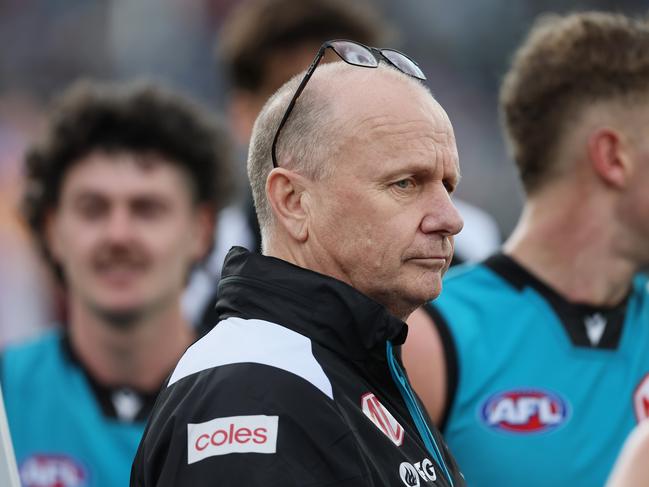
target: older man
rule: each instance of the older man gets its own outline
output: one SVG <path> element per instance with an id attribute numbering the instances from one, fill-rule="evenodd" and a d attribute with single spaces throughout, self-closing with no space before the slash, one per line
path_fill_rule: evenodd
<path id="1" fill-rule="evenodd" d="M 242 149 L 247 149 L 255 120 L 269 96 L 294 76 L 308 67 L 316 50 L 325 40 L 335 38 L 351 38 L 364 44 L 381 45 L 392 36 L 393 28 L 386 25 L 373 2 L 338 0 L 246 0 L 240 2 L 223 23 L 224 28 L 219 32 L 218 51 L 223 70 L 229 75 L 230 88 L 227 102 L 230 127 Z M 248 226 L 243 223 L 236 208 L 230 207 L 220 216 L 215 251 L 211 255 L 206 266 L 194 275 L 186 295 L 185 303 L 202 313 L 199 323 L 209 330 L 219 321 L 215 308 L 218 279 L 225 254 L 234 243 L 255 251 L 262 247 L 258 222 L 251 194 L 246 194 L 245 210 Z M 462 232 L 456 237 L 453 264 L 481 259 L 497 249 L 501 241 L 495 220 L 486 212 L 454 197 L 454 202 L 465 223 Z M 325 60 L 337 60 L 336 55 L 325 56 Z"/>
<path id="2" fill-rule="evenodd" d="M 393 50 L 373 50 L 349 41 L 325 42 L 305 76 L 291 80 L 268 101 L 254 126 L 248 169 L 262 232 L 264 256 L 235 248 L 226 259 L 217 306 L 221 321 L 208 335 L 191 347 L 182 358 L 159 399 L 134 464 L 130 485 L 251 485 L 304 486 L 465 485 L 456 464 L 412 392 L 394 350 L 406 337 L 405 319 L 419 304 L 436 296 L 452 255 L 453 237 L 463 224 L 450 198 L 459 177 L 455 141 L 449 118 L 418 79 L 425 76 L 409 58 Z M 316 67 L 328 46 L 347 62 Z"/>

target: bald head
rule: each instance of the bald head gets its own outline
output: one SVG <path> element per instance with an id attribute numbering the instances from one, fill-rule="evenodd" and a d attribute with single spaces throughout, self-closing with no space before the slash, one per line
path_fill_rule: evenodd
<path id="1" fill-rule="evenodd" d="M 353 138 L 363 136 L 361 121 L 380 116 L 379 108 L 386 113 L 399 109 L 400 100 L 405 97 L 416 98 L 427 101 L 422 106 L 423 110 L 434 110 L 447 117 L 425 86 L 416 80 L 384 64 L 375 69 L 356 67 L 343 62 L 336 62 L 319 66 L 293 109 L 277 143 L 278 166 L 297 172 L 310 179 L 317 180 L 327 176 L 334 170 L 338 151 Z M 272 168 L 271 149 L 274 135 L 289 102 L 303 77 L 304 72 L 297 75 L 281 87 L 268 101 L 260 113 L 255 124 L 250 144 L 248 162 L 248 173 L 263 238 L 273 224 L 273 216 L 265 193 L 266 180 Z M 399 92 L 400 96 L 392 97 L 391 106 L 386 105 L 391 99 L 390 95 Z"/>

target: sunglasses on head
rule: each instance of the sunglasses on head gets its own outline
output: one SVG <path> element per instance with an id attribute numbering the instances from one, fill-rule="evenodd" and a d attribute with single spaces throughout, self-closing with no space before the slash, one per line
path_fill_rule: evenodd
<path id="1" fill-rule="evenodd" d="M 300 83 L 287 108 L 276 131 L 272 145 L 272 157 L 273 167 L 278 167 L 276 149 L 280 133 L 294 107 L 297 100 L 322 59 L 327 48 L 331 48 L 342 60 L 351 65 L 368 68 L 377 68 L 381 59 L 405 74 L 423 81 L 426 77 L 415 61 L 399 51 L 392 49 L 385 49 L 366 46 L 354 41 L 340 39 L 328 41 L 323 43 Z"/>

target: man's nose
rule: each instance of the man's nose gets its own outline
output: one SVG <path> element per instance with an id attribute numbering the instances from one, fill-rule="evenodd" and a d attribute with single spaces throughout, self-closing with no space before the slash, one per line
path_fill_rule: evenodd
<path id="1" fill-rule="evenodd" d="M 118 208 L 114 208 L 110 213 L 106 222 L 105 236 L 112 242 L 117 243 L 125 242 L 132 238 L 133 230 L 133 223 L 129 213 L 126 209 Z"/>
<path id="2" fill-rule="evenodd" d="M 453 202 L 449 194 L 444 190 L 442 194 L 438 194 L 428 202 L 428 209 L 421 223 L 421 230 L 425 233 L 439 233 L 448 236 L 457 235 L 462 229 L 464 223 L 462 217 Z"/>

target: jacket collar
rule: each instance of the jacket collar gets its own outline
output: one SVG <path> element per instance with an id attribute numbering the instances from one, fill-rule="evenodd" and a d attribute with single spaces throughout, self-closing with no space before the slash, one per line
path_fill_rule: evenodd
<path id="1" fill-rule="evenodd" d="M 370 352 L 379 348 L 383 352 L 387 340 L 391 340 L 395 346 L 402 344 L 406 338 L 407 324 L 390 314 L 383 306 L 341 281 L 292 264 L 283 260 L 250 252 L 240 247 L 233 247 L 226 257 L 219 286 L 216 310 L 220 319 L 235 316 L 251 319 L 262 319 L 280 324 L 310 338 L 323 346 L 339 353 L 343 350 L 348 358 L 361 360 L 366 358 Z"/>

